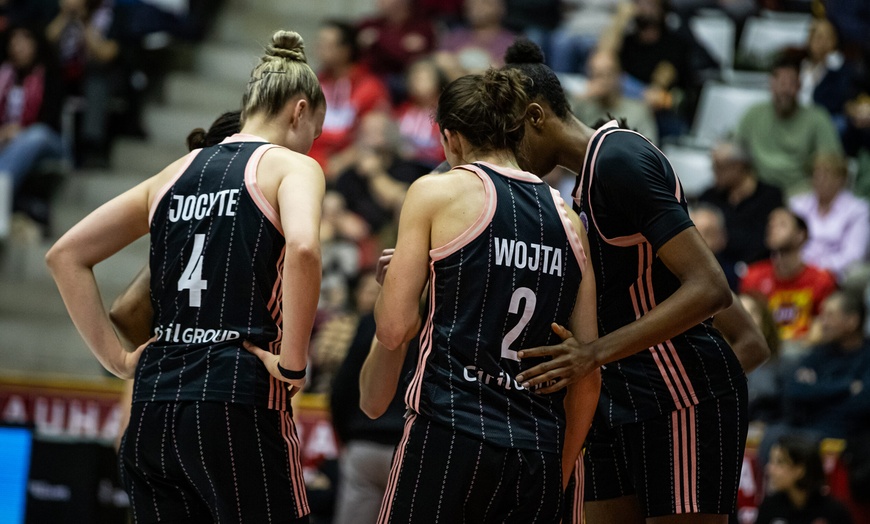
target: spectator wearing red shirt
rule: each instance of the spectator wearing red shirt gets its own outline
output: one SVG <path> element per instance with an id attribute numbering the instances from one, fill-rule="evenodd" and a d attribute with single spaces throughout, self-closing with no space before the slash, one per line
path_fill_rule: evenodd
<path id="1" fill-rule="evenodd" d="M 364 20 L 359 24 L 357 41 L 360 47 L 362 59 L 374 73 L 386 79 L 395 100 L 401 100 L 404 96 L 404 75 L 408 67 L 416 60 L 430 53 L 435 47 L 435 32 L 430 20 L 416 15 L 412 0 L 377 0 L 378 13 L 375 17 Z"/>
<path id="2" fill-rule="evenodd" d="M 351 25 L 338 21 L 327 21 L 322 26 L 318 34 L 316 53 L 321 69 L 318 75 L 327 103 L 327 107 L 322 134 L 314 143 L 309 155 L 320 163 L 327 177 L 333 178 L 353 162 L 352 154 L 348 149 L 353 141 L 353 134 L 361 118 L 370 111 L 390 109 L 389 93 L 384 84 L 363 65 L 358 62 L 359 51 L 356 42 L 356 31 Z"/>
<path id="3" fill-rule="evenodd" d="M 423 59 L 414 63 L 409 70 L 407 82 L 408 88 L 408 100 L 398 108 L 395 115 L 402 140 L 402 156 L 429 169 L 433 168 L 445 160 L 445 156 L 441 141 L 440 130 L 433 118 L 440 93 L 447 83 L 443 73 L 431 59 Z"/>
<path id="4" fill-rule="evenodd" d="M 836 282 L 832 275 L 824 270 L 804 263 L 801 257 L 801 249 L 808 239 L 808 228 L 804 220 L 786 208 L 779 208 L 771 212 L 767 226 L 766 245 L 771 252 L 771 259 L 750 264 L 740 286 L 740 293 L 755 294 L 765 297 L 783 341 L 797 341 L 808 337 L 813 320 L 819 312 L 823 300 L 836 289 Z"/>

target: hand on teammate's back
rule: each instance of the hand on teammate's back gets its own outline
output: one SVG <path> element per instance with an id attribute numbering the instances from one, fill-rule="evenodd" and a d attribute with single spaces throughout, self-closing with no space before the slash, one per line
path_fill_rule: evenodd
<path id="1" fill-rule="evenodd" d="M 517 378 L 525 388 L 531 388 L 543 384 L 549 384 L 536 391 L 542 394 L 550 393 L 560 390 L 577 381 L 599 367 L 590 344 L 584 344 L 575 339 L 572 332 L 564 327 L 554 323 L 552 327 L 554 332 L 562 338 L 562 343 L 551 346 L 544 346 L 521 350 L 517 353 L 520 359 L 543 357 L 552 357 L 551 359 L 522 372 Z"/>
<path id="2" fill-rule="evenodd" d="M 376 280 L 379 285 L 383 285 L 387 270 L 395 249 L 384 249 L 381 255 L 378 260 L 376 270 Z"/>

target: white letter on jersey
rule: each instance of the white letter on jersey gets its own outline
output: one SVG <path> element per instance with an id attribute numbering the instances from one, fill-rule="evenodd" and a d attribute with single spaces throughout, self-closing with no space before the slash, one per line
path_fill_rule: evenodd
<path id="1" fill-rule="evenodd" d="M 534 293 L 531 289 L 524 287 L 520 287 L 513 292 L 509 306 L 509 312 L 513 314 L 518 313 L 520 300 L 524 299 L 524 307 L 522 315 L 519 321 L 507 334 L 503 339 L 501 347 L 501 357 L 517 361 L 519 361 L 516 351 L 510 349 L 511 344 L 517 339 L 532 317 L 536 304 L 536 297 Z"/>

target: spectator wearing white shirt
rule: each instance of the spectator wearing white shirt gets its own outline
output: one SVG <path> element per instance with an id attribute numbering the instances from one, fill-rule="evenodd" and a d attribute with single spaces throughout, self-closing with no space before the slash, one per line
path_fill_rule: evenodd
<path id="1" fill-rule="evenodd" d="M 803 249 L 803 259 L 806 263 L 830 270 L 841 282 L 851 268 L 865 259 L 870 238 L 870 206 L 867 201 L 854 195 L 847 187 L 847 164 L 842 156 L 830 153 L 821 153 L 815 157 L 812 175 L 812 191 L 792 197 L 789 203 L 790 208 L 808 222 L 809 238 Z"/>

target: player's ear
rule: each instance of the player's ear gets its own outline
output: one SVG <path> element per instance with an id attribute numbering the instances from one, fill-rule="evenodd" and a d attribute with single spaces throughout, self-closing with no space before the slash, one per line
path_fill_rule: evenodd
<path id="1" fill-rule="evenodd" d="M 448 129 L 444 129 L 442 133 L 446 142 L 448 151 L 453 154 L 460 158 L 464 158 L 462 154 L 463 150 L 463 145 L 459 134 Z"/>
<path id="2" fill-rule="evenodd" d="M 303 97 L 301 97 L 294 102 L 288 102 L 288 116 L 290 125 L 294 126 L 298 124 L 303 114 L 310 109 L 308 100 Z"/>
<path id="3" fill-rule="evenodd" d="M 537 103 L 532 103 L 527 107 L 525 120 L 534 128 L 538 130 L 542 128 L 546 119 L 545 111 L 541 105 Z"/>

